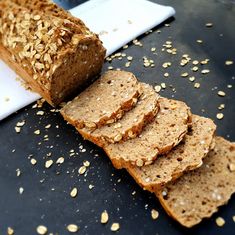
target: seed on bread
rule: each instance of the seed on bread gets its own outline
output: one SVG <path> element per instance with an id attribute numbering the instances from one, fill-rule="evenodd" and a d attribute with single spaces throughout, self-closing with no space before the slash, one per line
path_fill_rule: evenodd
<path id="1" fill-rule="evenodd" d="M 158 102 L 159 96 L 155 93 L 153 88 L 149 85 L 141 83 L 141 88 L 143 92 L 138 101 L 135 107 L 133 107 L 130 111 L 125 113 L 121 119 L 116 122 L 105 125 L 95 130 L 91 131 L 86 128 L 78 129 L 82 136 L 87 139 L 102 147 L 110 143 L 114 143 L 127 140 L 135 137 L 142 132 L 143 128 L 150 122 L 154 119 L 159 109 L 159 104 Z"/>
<path id="2" fill-rule="evenodd" d="M 160 98 L 159 101 L 160 107 L 160 111 L 152 122 L 147 125 L 140 135 L 133 139 L 128 140 L 124 142 L 117 143 L 104 146 L 104 149 L 109 157 L 116 168 L 121 168 L 126 167 L 131 165 L 129 164 L 138 165 L 142 165 L 151 164 L 154 159 L 159 155 L 169 151 L 181 141 L 187 132 L 188 126 L 191 121 L 191 115 L 189 107 L 184 103 L 179 101 L 164 99 L 166 98 Z"/>
<path id="3" fill-rule="evenodd" d="M 138 167 L 133 166 L 127 167 L 127 170 L 140 186 L 152 192 L 160 188 L 161 188 L 169 182 L 178 178 L 186 171 L 192 170 L 200 167 L 202 163 L 202 159 L 206 156 L 210 149 L 213 145 L 213 139 L 216 127 L 212 120 L 207 118 L 201 117 L 196 115 L 192 115 L 192 123 L 191 127 L 189 131 L 185 136 L 182 142 L 171 151 L 165 155 L 161 156 L 155 160 L 153 164 L 146 166 L 141 167 L 141 165 Z"/>
<path id="4" fill-rule="evenodd" d="M 123 116 L 125 111 L 129 111 L 136 103 L 138 98 L 141 93 L 140 87 L 138 82 L 134 75 L 131 73 L 123 71 L 108 71 L 72 101 L 67 103 L 61 110 L 62 114 L 66 120 L 77 128 L 80 129 L 85 127 L 92 130 L 104 125 L 111 120 L 113 122 L 117 119 L 119 119 Z M 101 98 L 97 103 L 97 97 Z M 110 99 L 112 101 L 110 104 Z"/>

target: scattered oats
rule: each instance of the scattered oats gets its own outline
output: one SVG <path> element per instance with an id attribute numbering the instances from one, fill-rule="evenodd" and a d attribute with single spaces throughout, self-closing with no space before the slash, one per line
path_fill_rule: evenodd
<path id="1" fill-rule="evenodd" d="M 161 86 L 164 90 L 166 88 L 166 84 L 165 83 L 161 83 Z"/>
<path id="2" fill-rule="evenodd" d="M 109 218 L 109 216 L 106 210 L 104 210 L 101 214 L 101 220 L 100 220 L 102 224 L 106 224 L 108 222 Z"/>
<path id="3" fill-rule="evenodd" d="M 113 66 L 108 66 L 108 70 L 113 70 Z"/>
<path id="4" fill-rule="evenodd" d="M 39 111 L 35 114 L 40 116 L 44 115 L 44 111 Z"/>
<path id="5" fill-rule="evenodd" d="M 157 85 L 154 87 L 154 88 L 157 93 L 161 91 L 161 86 Z"/>
<path id="6" fill-rule="evenodd" d="M 212 27 L 213 25 L 213 23 L 206 23 L 205 26 L 208 27 Z"/>
<path id="7" fill-rule="evenodd" d="M 45 163 L 45 167 L 48 168 L 50 168 L 52 166 L 53 162 L 53 160 L 47 160 Z"/>
<path id="8" fill-rule="evenodd" d="M 131 56 L 127 56 L 127 60 L 132 61 L 133 59 L 133 57 Z"/>
<path id="9" fill-rule="evenodd" d="M 32 165 L 36 165 L 37 161 L 36 159 L 32 158 L 30 161 Z"/>
<path id="10" fill-rule="evenodd" d="M 51 124 L 49 124 L 44 127 L 47 129 L 49 129 L 51 126 Z"/>
<path id="11" fill-rule="evenodd" d="M 232 218 L 235 223 L 235 216 L 232 217 Z"/>
<path id="12" fill-rule="evenodd" d="M 204 65 L 207 64 L 209 61 L 209 59 L 206 59 L 200 62 L 203 66 Z"/>
<path id="13" fill-rule="evenodd" d="M 167 68 L 171 66 L 171 62 L 166 62 L 162 64 L 163 69 L 164 68 Z"/>
<path id="14" fill-rule="evenodd" d="M 221 217 L 217 217 L 216 220 L 216 222 L 217 226 L 221 227 L 225 224 L 225 220 Z"/>
<path id="15" fill-rule="evenodd" d="M 78 191 L 76 187 L 75 187 L 71 190 L 70 195 L 72 198 L 73 198 L 77 196 Z"/>
<path id="16" fill-rule="evenodd" d="M 39 135 L 40 134 L 40 130 L 36 130 L 35 132 L 34 130 L 34 134 Z"/>
<path id="17" fill-rule="evenodd" d="M 128 67 L 126 68 L 130 67 L 131 63 L 130 61 L 129 61 L 125 63 L 125 67 Z"/>
<path id="18" fill-rule="evenodd" d="M 136 191 L 133 191 L 132 193 L 133 197 L 136 193 Z"/>
<path id="19" fill-rule="evenodd" d="M 165 23 L 164 25 L 167 27 L 170 27 L 170 24 Z"/>
<path id="20" fill-rule="evenodd" d="M 18 169 L 17 167 L 16 172 L 17 177 L 19 177 L 21 174 L 21 172 L 19 168 Z"/>
<path id="21" fill-rule="evenodd" d="M 120 227 L 119 223 L 113 223 L 111 226 L 111 231 L 115 232 L 119 230 L 120 228 Z"/>
<path id="22" fill-rule="evenodd" d="M 86 172 L 86 166 L 81 166 L 78 171 L 78 173 L 82 175 L 83 174 Z"/>
<path id="23" fill-rule="evenodd" d="M 235 62 L 228 60 L 226 62 L 225 60 L 225 65 L 229 65 L 228 66 L 233 64 Z"/>
<path id="24" fill-rule="evenodd" d="M 208 69 L 204 69 L 200 72 L 203 74 L 207 74 L 211 71 Z"/>
<path id="25" fill-rule="evenodd" d="M 64 157 L 59 157 L 56 162 L 56 164 L 60 164 L 64 163 Z"/>
<path id="26" fill-rule="evenodd" d="M 218 117 L 216 118 L 220 120 L 223 119 L 224 115 L 223 113 L 222 113 L 217 113 L 216 117 Z"/>
<path id="27" fill-rule="evenodd" d="M 47 227 L 43 225 L 39 225 L 36 230 L 38 234 L 43 235 L 45 235 L 47 232 Z"/>
<path id="28" fill-rule="evenodd" d="M 229 84 L 228 83 L 227 88 L 232 88 L 232 86 L 233 85 Z"/>
<path id="29" fill-rule="evenodd" d="M 195 60 L 191 63 L 194 65 L 198 65 L 199 63 L 199 61 L 197 60 Z"/>
<path id="30" fill-rule="evenodd" d="M 218 107 L 219 110 L 221 110 L 225 108 L 225 104 L 220 104 Z"/>
<path id="31" fill-rule="evenodd" d="M 203 41 L 199 39 L 196 41 L 196 42 L 200 44 L 204 42 Z"/>
<path id="32" fill-rule="evenodd" d="M 91 184 L 88 185 L 90 186 L 88 186 L 90 190 L 94 188 L 95 186 Z"/>
<path id="33" fill-rule="evenodd" d="M 235 171 L 235 164 L 231 163 L 229 165 L 229 169 L 232 173 L 233 172 Z"/>
<path id="34" fill-rule="evenodd" d="M 130 20 L 128 20 L 128 24 L 132 24 L 133 22 Z"/>
<path id="35" fill-rule="evenodd" d="M 191 70 L 194 72 L 198 71 L 199 68 L 196 66 L 194 66 Z"/>
<path id="36" fill-rule="evenodd" d="M 75 224 L 70 224 L 67 226 L 67 230 L 72 233 L 76 233 L 79 229 L 79 227 Z"/>
<path id="37" fill-rule="evenodd" d="M 164 77 L 169 77 L 169 73 L 164 73 Z"/>
<path id="38" fill-rule="evenodd" d="M 134 45 L 142 47 L 144 45 L 136 39 L 135 39 L 132 41 Z"/>
<path id="39" fill-rule="evenodd" d="M 154 48 L 153 46 L 151 49 L 151 52 L 155 52 L 156 50 L 155 46 Z"/>
<path id="40" fill-rule="evenodd" d="M 21 129 L 20 127 L 15 127 L 15 129 L 16 133 L 20 133 Z"/>
<path id="41" fill-rule="evenodd" d="M 25 124 L 25 120 L 22 120 L 24 121 L 18 122 L 17 121 L 16 126 L 19 127 L 23 127 Z"/>
<path id="42" fill-rule="evenodd" d="M 14 233 L 14 229 L 10 227 L 8 227 L 7 230 L 7 235 L 13 235 Z"/>
<path id="43" fill-rule="evenodd" d="M 9 102 L 10 100 L 10 98 L 9 97 L 5 97 L 4 100 L 5 102 Z"/>
<path id="44" fill-rule="evenodd" d="M 200 88 L 200 83 L 195 83 L 194 86 L 196 88 Z"/>
<path id="45" fill-rule="evenodd" d="M 128 47 L 128 45 L 124 45 L 123 48 L 123 49 L 127 49 Z"/>
<path id="46" fill-rule="evenodd" d="M 181 77 L 187 77 L 189 75 L 186 71 L 185 73 L 183 73 L 182 72 Z"/>
<path id="47" fill-rule="evenodd" d="M 22 187 L 19 188 L 19 192 L 21 195 L 24 191 L 24 188 Z"/>
<path id="48" fill-rule="evenodd" d="M 190 76 L 192 77 L 189 77 L 189 81 L 194 82 L 195 81 L 195 77 L 194 76 Z"/>
<path id="49" fill-rule="evenodd" d="M 85 167 L 89 167 L 90 166 L 90 162 L 86 160 L 86 161 L 83 162 L 83 164 Z"/>
<path id="50" fill-rule="evenodd" d="M 159 212 L 157 210 L 153 209 L 151 211 L 151 216 L 153 220 L 156 220 L 159 216 Z"/>
<path id="51" fill-rule="evenodd" d="M 223 91 L 218 91 L 218 93 L 217 94 L 222 97 L 223 97 L 227 94 Z"/>

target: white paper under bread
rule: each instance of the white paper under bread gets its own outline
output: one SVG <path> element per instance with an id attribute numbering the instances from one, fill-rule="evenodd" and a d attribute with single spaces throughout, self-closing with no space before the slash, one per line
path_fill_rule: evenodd
<path id="1" fill-rule="evenodd" d="M 127 43 L 175 14 L 174 8 L 156 4 L 145 0 L 91 0 L 70 10 L 71 13 L 75 16 L 81 18 L 92 31 L 100 35 L 100 37 L 104 44 L 107 50 L 107 55 L 109 55 Z M 11 114 L 37 100 L 40 96 L 33 92 L 28 91 L 22 86 L 20 82 L 16 80 L 17 75 L 6 65 L 0 59 L 0 121 Z"/>

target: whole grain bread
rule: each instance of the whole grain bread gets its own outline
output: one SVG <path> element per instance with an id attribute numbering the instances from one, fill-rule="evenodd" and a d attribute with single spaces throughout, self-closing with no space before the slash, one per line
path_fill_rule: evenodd
<path id="1" fill-rule="evenodd" d="M 121 119 L 116 122 L 109 124 L 103 126 L 93 131 L 88 129 L 89 128 L 77 129 L 84 138 L 89 140 L 101 147 L 109 143 L 113 143 L 120 142 L 121 140 L 125 141 L 129 139 L 134 138 L 142 132 L 143 127 L 154 119 L 159 109 L 159 105 L 158 101 L 159 97 L 154 90 L 152 86 L 141 82 L 141 88 L 143 92 L 134 108 L 127 112 L 125 114 Z"/>
<path id="2" fill-rule="evenodd" d="M 209 155 L 204 160 L 203 164 L 199 169 L 189 172 L 181 177 L 173 183 L 169 183 L 162 191 L 157 191 L 156 194 L 168 214 L 184 226 L 191 227 L 199 223 L 204 218 L 208 218 L 219 209 L 217 208 L 227 203 L 231 196 L 235 191 L 235 143 L 232 143 L 220 137 L 215 137 L 215 148 L 209 152 Z"/>
<path id="3" fill-rule="evenodd" d="M 89 31 L 85 25 L 66 13 L 62 14 L 62 10 L 57 11 L 57 7 L 53 7 L 48 12 L 36 7 L 29 9 L 22 4 L 19 5 L 9 0 L 4 1 L 0 1 L 0 58 L 6 62 L 18 75 L 24 79 L 33 90 L 39 93 L 52 105 L 56 105 L 63 101 L 68 97 L 73 95 L 80 88 L 86 83 L 95 77 L 101 70 L 105 55 L 105 50 L 101 42 L 97 36 Z M 52 14 L 53 10 L 56 13 Z"/>
<path id="4" fill-rule="evenodd" d="M 63 116 L 70 124 L 74 125 L 77 129 L 81 129 L 85 127 L 89 129 L 93 130 L 102 126 L 103 125 L 115 122 L 115 121 L 123 116 L 125 111 L 129 111 L 137 102 L 138 98 L 142 92 L 141 87 L 136 78 L 133 74 L 128 72 L 122 71 L 108 71 L 72 101 L 67 103 L 61 110 Z"/>
<path id="5" fill-rule="evenodd" d="M 169 151 L 180 142 L 188 131 L 188 125 L 191 124 L 191 115 L 189 107 L 183 102 L 164 98 L 159 98 L 160 107 L 160 111 L 152 122 L 146 126 L 140 135 L 136 138 L 125 141 L 119 143 L 111 144 L 103 147 L 105 151 L 111 160 L 114 166 L 119 169 L 122 168 L 127 168 L 131 164 L 138 166 L 148 165 L 152 163 L 160 153 L 161 154 L 165 153 Z"/>
<path id="6" fill-rule="evenodd" d="M 129 166 L 127 170 L 140 186 L 152 192 L 156 191 L 165 185 L 169 182 L 174 180 L 181 176 L 184 172 L 198 168 L 202 165 L 202 160 L 207 154 L 212 146 L 214 134 L 216 126 L 211 119 L 206 118 L 195 115 L 192 115 L 192 125 L 189 131 L 179 145 L 178 145 L 166 155 L 161 156 L 155 160 L 153 164 L 146 166 L 141 167 Z"/>

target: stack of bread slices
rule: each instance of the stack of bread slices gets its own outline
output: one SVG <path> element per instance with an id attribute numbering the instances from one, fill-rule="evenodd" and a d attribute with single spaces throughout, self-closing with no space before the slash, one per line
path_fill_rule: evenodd
<path id="1" fill-rule="evenodd" d="M 216 126 L 211 119 L 191 114 L 190 109 L 184 102 L 160 97 L 150 85 L 139 82 L 133 74 L 125 71 L 109 71 L 73 100 L 65 105 L 61 110 L 63 117 L 78 130 L 82 136 L 104 149 L 116 169 L 125 168 L 141 187 L 155 194 L 168 214 L 186 227 L 191 227 L 199 223 L 203 218 L 210 217 L 219 207 L 227 202 L 235 190 L 235 144 L 215 135 Z"/>

